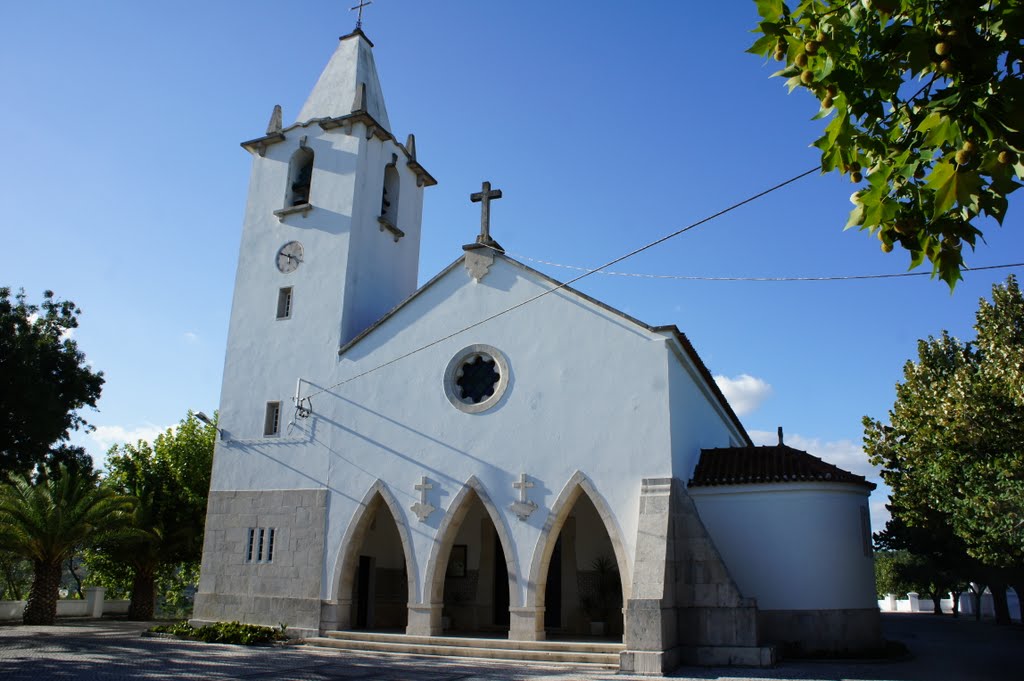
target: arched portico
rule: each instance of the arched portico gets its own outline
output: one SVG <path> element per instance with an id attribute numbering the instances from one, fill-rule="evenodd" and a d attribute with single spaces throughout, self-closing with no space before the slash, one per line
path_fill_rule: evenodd
<path id="1" fill-rule="evenodd" d="M 614 565 L 622 591 L 622 603 L 627 602 L 630 593 L 631 577 L 627 551 L 622 538 L 622 532 L 606 500 L 600 495 L 591 481 L 582 472 L 577 470 L 562 489 L 553 505 L 539 536 L 531 564 L 525 609 L 534 619 L 532 628 L 539 639 L 544 637 L 546 595 L 552 558 L 559 543 L 559 539 L 570 515 L 583 495 L 593 508 L 608 538 L 613 555 Z M 572 575 L 575 579 L 575 568 Z"/>
<path id="2" fill-rule="evenodd" d="M 451 503 L 438 529 L 427 566 L 423 588 L 424 598 L 422 604 L 410 608 L 409 632 L 424 635 L 437 635 L 443 632 L 442 617 L 445 600 L 445 580 L 453 548 L 465 520 L 475 504 L 479 502 L 493 527 L 497 539 L 491 548 L 493 560 L 499 560 L 499 551 L 503 558 L 504 573 L 507 577 L 508 599 L 515 599 L 518 594 L 518 573 L 513 544 L 503 518 L 478 479 L 473 475 L 466 482 Z M 481 556 L 489 549 L 485 546 L 481 548 Z"/>
<path id="3" fill-rule="evenodd" d="M 407 586 L 407 603 L 416 603 L 418 595 L 416 572 L 412 551 L 412 544 L 405 518 L 397 501 L 384 482 L 378 479 L 368 490 L 357 508 L 342 540 L 339 559 L 336 563 L 329 606 L 335 617 L 326 617 L 322 628 L 350 629 L 357 625 L 353 594 L 360 572 L 361 553 L 376 518 L 381 511 L 386 511 L 396 528 L 403 556 Z M 361 567 L 365 574 L 367 568 L 365 564 Z"/>

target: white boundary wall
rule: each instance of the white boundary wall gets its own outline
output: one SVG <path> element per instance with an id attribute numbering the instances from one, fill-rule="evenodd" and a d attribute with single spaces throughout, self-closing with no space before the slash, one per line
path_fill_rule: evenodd
<path id="1" fill-rule="evenodd" d="M 60 599 L 57 603 L 57 617 L 95 617 L 126 614 L 129 608 L 130 600 L 104 600 L 105 589 L 100 587 L 92 587 L 84 589 L 86 597 L 84 600 L 74 599 Z M 27 601 L 0 601 L 0 621 L 20 620 L 22 617 Z"/>
<path id="2" fill-rule="evenodd" d="M 933 599 L 926 597 L 921 597 L 918 593 L 909 592 L 906 599 L 899 599 L 896 594 L 889 594 L 884 598 L 878 600 L 878 607 L 883 612 L 932 613 L 934 609 Z M 965 592 L 960 595 L 959 610 L 960 614 L 966 616 L 973 616 L 975 612 L 975 599 L 973 593 Z M 1012 589 L 1007 589 L 1007 599 L 1011 620 L 1020 621 L 1020 611 L 1018 595 Z M 990 591 L 986 590 L 982 595 L 981 602 L 981 611 L 982 617 L 994 617 L 993 597 Z M 951 614 L 953 610 L 952 593 L 940 600 L 940 606 L 943 614 Z"/>

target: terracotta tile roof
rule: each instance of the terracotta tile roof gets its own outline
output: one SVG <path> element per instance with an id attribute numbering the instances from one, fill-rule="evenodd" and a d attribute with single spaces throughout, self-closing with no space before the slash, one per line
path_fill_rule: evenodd
<path id="1" fill-rule="evenodd" d="M 848 472 L 824 461 L 806 452 L 784 445 L 771 446 L 741 447 L 704 449 L 688 486 L 705 486 L 799 482 L 833 482 L 857 484 L 875 489 L 876 485 L 867 481 L 865 477 Z"/>

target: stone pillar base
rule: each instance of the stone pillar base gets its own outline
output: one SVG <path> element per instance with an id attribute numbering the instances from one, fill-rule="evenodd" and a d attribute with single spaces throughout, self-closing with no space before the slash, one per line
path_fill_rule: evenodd
<path id="1" fill-rule="evenodd" d="M 352 603 L 351 599 L 342 599 L 337 601 L 331 600 L 325 600 L 321 601 L 320 631 L 343 630 L 351 629 L 351 609 Z"/>
<path id="2" fill-rule="evenodd" d="M 620 672 L 637 675 L 662 676 L 678 668 L 682 662 L 681 651 L 677 648 L 667 651 L 625 651 L 620 654 Z"/>
<path id="3" fill-rule="evenodd" d="M 413 636 L 437 636 L 442 634 L 442 624 L 441 620 L 443 603 L 431 603 L 429 604 L 409 604 L 408 609 L 408 620 L 406 634 Z"/>
<path id="4" fill-rule="evenodd" d="M 544 622 L 545 607 L 510 607 L 510 626 L 508 638 L 512 640 L 531 641 L 541 641 L 545 639 Z"/>

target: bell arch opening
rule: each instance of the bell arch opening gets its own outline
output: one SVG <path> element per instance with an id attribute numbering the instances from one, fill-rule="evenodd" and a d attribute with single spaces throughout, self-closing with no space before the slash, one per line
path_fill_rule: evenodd
<path id="1" fill-rule="evenodd" d="M 385 167 L 383 183 L 381 210 L 380 217 L 394 227 L 398 228 L 398 217 L 400 185 L 400 178 L 394 162 Z"/>
<path id="2" fill-rule="evenodd" d="M 289 166 L 289 173 L 288 188 L 286 198 L 286 207 L 293 207 L 310 203 L 310 198 L 314 160 L 314 152 L 307 147 L 301 147 L 293 154 Z"/>

